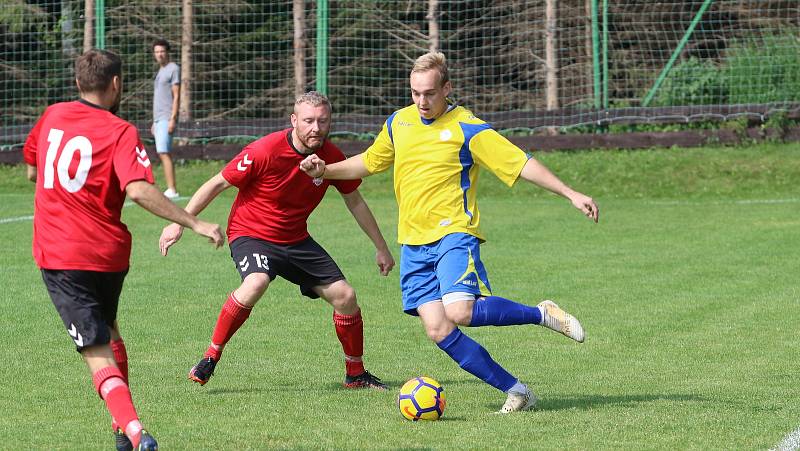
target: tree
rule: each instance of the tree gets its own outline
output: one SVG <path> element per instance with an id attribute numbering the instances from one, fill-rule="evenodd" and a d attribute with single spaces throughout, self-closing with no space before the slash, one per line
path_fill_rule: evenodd
<path id="1" fill-rule="evenodd" d="M 548 110 L 553 110 L 559 108 L 558 89 L 558 64 L 556 58 L 556 31 L 557 27 L 556 0 L 547 0 L 545 10 L 546 10 L 545 29 L 545 38 L 546 92 L 546 104 Z"/>
<path id="2" fill-rule="evenodd" d="M 439 30 L 437 12 L 438 0 L 428 0 L 428 12 L 426 18 L 428 22 L 429 48 L 430 52 L 437 52 L 439 48 Z"/>
<path id="3" fill-rule="evenodd" d="M 293 23 L 294 37 L 293 44 L 294 54 L 293 58 L 294 64 L 294 76 L 295 84 L 294 92 L 296 97 L 304 93 L 306 76 L 305 57 L 306 40 L 305 39 L 305 4 L 304 0 L 293 0 Z"/>
<path id="4" fill-rule="evenodd" d="M 84 24 L 83 45 L 83 53 L 93 48 L 94 33 L 93 28 L 95 17 L 95 0 L 85 0 Z"/>
<path id="5" fill-rule="evenodd" d="M 193 74 L 192 65 L 193 25 L 194 21 L 193 6 L 192 0 L 182 0 L 181 55 L 181 90 L 179 108 L 179 121 L 184 122 L 191 120 L 192 114 L 191 108 L 192 86 Z"/>

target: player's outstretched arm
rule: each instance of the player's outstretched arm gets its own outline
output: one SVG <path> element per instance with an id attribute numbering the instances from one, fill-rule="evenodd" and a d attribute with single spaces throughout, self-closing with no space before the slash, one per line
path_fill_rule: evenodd
<path id="1" fill-rule="evenodd" d="M 126 186 L 126 192 L 129 198 L 150 212 L 158 216 L 185 226 L 190 228 L 195 232 L 208 238 L 210 242 L 214 244 L 216 248 L 220 247 L 224 242 L 224 236 L 218 224 L 212 224 L 198 219 L 176 205 L 168 199 L 150 183 L 142 180 L 138 180 L 130 183 Z"/>
<path id="2" fill-rule="evenodd" d="M 530 157 L 520 173 L 519 177 L 566 198 L 570 200 L 574 207 L 580 210 L 590 219 L 597 223 L 599 219 L 599 211 L 598 207 L 592 198 L 581 193 L 573 190 L 565 184 L 546 167 L 535 159 Z"/>
<path id="3" fill-rule="evenodd" d="M 223 191 L 232 185 L 225 180 L 220 172 L 202 185 L 195 193 L 189 201 L 185 209 L 191 215 L 197 215 L 206 208 L 211 201 Z M 179 241 L 182 235 L 183 227 L 179 223 L 174 223 L 165 226 L 159 240 L 159 245 L 162 255 L 166 256 L 170 247 Z"/>
<path id="4" fill-rule="evenodd" d="M 320 178 L 342 180 L 351 180 L 363 178 L 372 175 L 367 169 L 363 160 L 363 154 L 359 154 L 345 160 L 336 163 L 328 164 L 314 153 L 304 159 L 300 164 L 300 169 L 313 178 Z"/>
<path id="5" fill-rule="evenodd" d="M 370 209 L 357 189 L 352 192 L 347 194 L 341 194 L 349 210 L 361 228 L 374 244 L 376 249 L 376 263 L 382 276 L 387 276 L 391 270 L 395 266 L 395 262 L 384 238 Z"/>

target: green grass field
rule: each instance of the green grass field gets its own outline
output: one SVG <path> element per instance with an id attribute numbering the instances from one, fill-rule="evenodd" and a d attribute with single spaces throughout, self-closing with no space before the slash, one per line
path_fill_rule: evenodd
<path id="1" fill-rule="evenodd" d="M 588 337 L 582 346 L 538 326 L 467 329 L 504 366 L 534 389 L 541 401 L 535 411 L 505 416 L 493 415 L 506 396 L 466 373 L 428 341 L 418 320 L 401 313 L 397 271 L 382 279 L 373 264 L 374 252 L 336 194 L 330 194 L 311 219 L 311 232 L 335 257 L 356 289 L 365 319 L 366 366 L 393 387 L 387 393 L 342 390 L 343 363 L 328 304 L 300 297 L 297 288 L 282 280 L 275 282 L 228 347 L 213 379 L 204 388 L 189 382 L 185 375 L 205 349 L 225 295 L 239 284 L 227 248 L 216 250 L 188 233 L 166 259 L 159 255 L 157 241 L 164 222 L 133 205 L 123 211 L 134 237 L 134 252 L 118 315 L 130 358 L 132 392 L 142 420 L 164 449 L 769 449 L 800 426 L 797 317 L 800 306 L 800 154 L 795 145 L 766 145 L 746 148 L 672 149 L 632 152 L 610 151 L 541 154 L 540 158 L 572 186 L 595 197 L 601 208 L 601 224 L 592 224 L 565 201 L 533 187 L 506 188 L 487 172 L 481 177 L 483 222 L 488 239 L 483 253 L 495 294 L 533 304 L 550 297 L 581 319 Z M 2 333 L 0 449 L 113 449 L 108 416 L 49 299 L 30 253 L 33 188 L 24 179 L 23 167 L 0 167 L 0 270 Z M 396 392 L 405 380 L 422 373 L 438 379 L 445 387 L 448 404 L 443 420 L 431 424 L 404 421 L 395 407 Z M 395 239 L 396 211 L 388 174 L 366 179 L 362 189 L 388 240 Z M 188 194 L 221 167 L 221 163 L 188 163 L 177 168 L 181 193 Z M 202 216 L 224 224 L 232 198 L 232 190 L 215 201 Z"/>

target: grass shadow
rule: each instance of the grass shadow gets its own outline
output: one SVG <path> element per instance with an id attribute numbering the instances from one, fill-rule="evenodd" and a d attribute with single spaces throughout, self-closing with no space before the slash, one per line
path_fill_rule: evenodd
<path id="1" fill-rule="evenodd" d="M 536 410 L 549 411 L 553 411 L 579 409 L 586 410 L 597 407 L 608 406 L 634 407 L 638 404 L 647 403 L 661 400 L 674 401 L 691 401 L 700 402 L 705 400 L 703 397 L 690 394 L 641 394 L 639 395 L 616 395 L 612 396 L 596 395 L 591 395 L 576 397 L 542 399 L 537 403 Z"/>
<path id="2" fill-rule="evenodd" d="M 282 388 L 274 387 L 266 388 L 268 387 L 225 387 L 221 388 L 213 388 L 205 389 L 206 394 L 215 396 L 219 395 L 242 394 L 249 394 L 267 392 L 282 391 Z"/>

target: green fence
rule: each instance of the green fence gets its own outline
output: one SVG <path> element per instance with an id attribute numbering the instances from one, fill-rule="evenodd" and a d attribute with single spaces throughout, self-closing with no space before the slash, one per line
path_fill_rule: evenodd
<path id="1" fill-rule="evenodd" d="M 744 115 L 764 117 L 777 111 L 795 111 L 800 103 L 800 2 L 768 0 L 605 1 L 601 0 L 493 1 L 456 0 L 400 1 L 264 1 L 242 0 L 189 2 L 191 9 L 176 1 L 34 1 L 6 0 L 0 12 L 0 97 L 3 101 L 0 146 L 5 149 L 18 147 L 38 115 L 50 103 L 75 98 L 71 61 L 88 45 L 115 50 L 123 55 L 125 94 L 120 115 L 140 126 L 145 134 L 152 114 L 152 79 L 157 68 L 149 45 L 160 36 L 172 42 L 172 58 L 183 66 L 186 90 L 179 135 L 194 140 L 240 135 L 257 136 L 288 124 L 289 108 L 296 92 L 313 89 L 325 91 L 335 104 L 335 132 L 359 135 L 376 133 L 388 113 L 410 102 L 407 77 L 412 60 L 431 49 L 443 50 L 450 62 L 456 100 L 501 129 L 537 130 L 556 127 L 568 133 L 576 126 L 596 126 L 620 122 L 683 121 L 729 118 Z"/>

